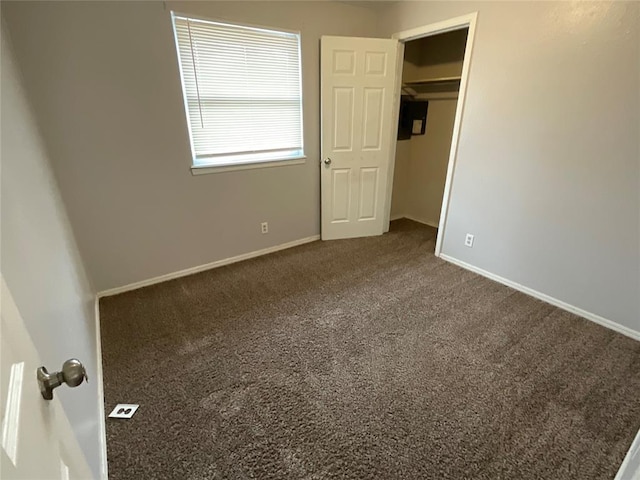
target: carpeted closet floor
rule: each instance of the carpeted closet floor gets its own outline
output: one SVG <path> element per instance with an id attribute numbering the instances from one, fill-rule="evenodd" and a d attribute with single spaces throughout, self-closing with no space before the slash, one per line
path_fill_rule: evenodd
<path id="1" fill-rule="evenodd" d="M 640 343 L 434 257 L 435 230 L 401 219 L 382 237 L 315 243 L 100 300 L 106 408 L 109 412 L 117 402 L 142 404 L 132 420 L 106 420 L 110 479 L 473 479 L 612 479 L 640 426 Z"/>

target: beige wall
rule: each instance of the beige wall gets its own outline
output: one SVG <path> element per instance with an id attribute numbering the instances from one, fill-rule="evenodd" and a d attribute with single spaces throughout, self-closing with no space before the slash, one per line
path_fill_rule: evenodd
<path id="1" fill-rule="evenodd" d="M 27 88 L 32 97 L 78 243 L 89 273 L 99 291 L 318 234 L 319 230 L 319 39 L 321 35 L 375 36 L 376 19 L 374 10 L 332 2 L 181 2 L 164 6 L 159 2 L 2 2 L 2 12 L 8 23 Z M 183 13 L 301 31 L 306 164 L 199 176 L 191 176 L 189 144 L 170 17 L 171 7 Z M 270 233 L 262 236 L 259 225 L 268 220 Z"/>
<path id="2" fill-rule="evenodd" d="M 51 371 L 58 370 L 66 359 L 76 357 L 83 362 L 92 381 L 76 389 L 58 388 L 55 394 L 60 400 L 95 476 L 99 475 L 102 449 L 100 424 L 99 393 L 97 378 L 97 360 L 94 303 L 95 295 L 86 277 L 51 168 L 48 155 L 33 117 L 21 83 L 5 33 L 3 21 L 1 49 L 1 83 L 0 96 L 2 122 L 0 131 L 1 183 L 1 256 L 2 274 L 9 288 L 44 365 Z M 35 372 L 29 372 L 30 380 L 35 382 Z"/>
<path id="3" fill-rule="evenodd" d="M 456 98 L 432 99 L 429 102 L 426 131 L 425 135 L 417 135 L 408 140 L 397 141 L 391 209 L 391 219 L 406 217 L 438 227 L 443 196 L 457 102 Z"/>
<path id="4" fill-rule="evenodd" d="M 384 35 L 478 11 L 477 30 L 443 249 L 443 253 L 640 332 L 640 126 L 640 3 L 630 2 L 399 2 L 381 12 L 380 33 Z M 475 233 L 474 249 L 463 246 L 465 233 Z"/>
<path id="5" fill-rule="evenodd" d="M 410 177 L 409 179 L 411 156 L 411 140 L 399 140 L 396 144 L 395 163 L 393 180 L 390 219 L 393 220 L 407 216 L 407 206 L 409 194 Z"/>
<path id="6" fill-rule="evenodd" d="M 443 196 L 457 100 L 453 99 L 439 99 L 429 101 L 426 134 L 413 136 L 410 140 L 397 141 L 396 169 L 394 173 L 394 192 L 392 192 L 392 218 L 403 216 L 434 226 L 438 226 Z M 394 206 L 394 201 L 400 202 Z"/>

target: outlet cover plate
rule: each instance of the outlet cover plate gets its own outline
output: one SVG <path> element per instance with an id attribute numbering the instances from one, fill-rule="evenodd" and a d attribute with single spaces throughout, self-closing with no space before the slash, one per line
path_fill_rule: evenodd
<path id="1" fill-rule="evenodd" d="M 465 239 L 465 246 L 469 247 L 473 247 L 474 240 L 474 236 L 475 235 L 467 233 Z"/>
<path id="2" fill-rule="evenodd" d="M 110 419 L 111 418 L 130 419 L 140 406 L 137 404 L 117 404 L 113 411 L 108 415 Z"/>

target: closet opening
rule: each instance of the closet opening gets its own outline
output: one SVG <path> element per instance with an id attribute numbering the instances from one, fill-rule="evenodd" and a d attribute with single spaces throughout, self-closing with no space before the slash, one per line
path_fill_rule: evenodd
<path id="1" fill-rule="evenodd" d="M 401 88 L 394 161 L 391 166 L 392 178 L 390 183 L 389 218 L 393 220 L 404 218 L 428 225 L 436 229 L 435 255 L 439 256 L 443 238 L 449 197 L 457 150 L 457 140 L 462 118 L 462 107 L 468 74 L 476 15 L 471 15 L 393 35 L 404 44 L 403 57 L 398 66 L 398 76 L 401 80 Z"/>

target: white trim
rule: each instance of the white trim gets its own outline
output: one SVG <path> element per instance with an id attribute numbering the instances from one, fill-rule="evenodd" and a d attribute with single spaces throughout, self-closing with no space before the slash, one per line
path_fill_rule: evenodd
<path id="1" fill-rule="evenodd" d="M 101 480 L 108 480 L 108 466 L 107 453 L 106 430 L 104 393 L 102 357 L 101 338 L 100 322 L 99 303 L 99 296 L 95 296 L 94 309 L 96 336 L 96 375 L 96 379 L 98 390 L 99 424 L 101 451 L 100 472 L 101 476 Z"/>
<path id="2" fill-rule="evenodd" d="M 640 479 L 640 430 L 639 430 L 626 455 L 614 479 L 615 480 L 636 480 Z M 638 457 L 635 468 L 635 472 L 630 470 L 634 467 L 631 462 L 635 455 Z"/>
<path id="3" fill-rule="evenodd" d="M 405 42 L 437 34 L 444 33 L 461 29 L 471 25 L 477 19 L 478 11 L 472 13 L 449 19 L 443 21 L 398 32 L 392 35 L 392 38 Z"/>
<path id="4" fill-rule="evenodd" d="M 193 175 L 198 175 L 242 170 L 273 167 L 294 165 L 303 164 L 306 162 L 306 156 L 301 156 L 291 159 L 274 160 L 264 161 L 256 161 L 249 163 L 243 163 L 223 165 L 198 165 L 191 166 L 191 171 Z"/>
<path id="5" fill-rule="evenodd" d="M 446 178 L 435 250 L 435 255 L 440 256 L 445 232 L 453 178 L 454 173 L 463 114 L 473 49 L 478 12 L 474 12 L 469 14 L 436 23 L 415 28 L 395 33 L 391 36 L 402 43 L 424 37 L 461 29 L 468 28 L 467 40 L 464 57 L 453 131 Z M 392 190 L 390 187 L 387 192 L 387 206 L 390 211 Z M 401 79 L 402 73 L 402 65 L 400 62 L 396 76 Z M 392 139 L 392 147 L 395 151 L 397 134 Z M 395 100 L 399 103 L 400 97 Z M 397 127 L 397 118 L 395 124 Z"/>
<path id="6" fill-rule="evenodd" d="M 388 171 L 385 202 L 386 206 L 383 219 L 383 233 L 388 233 L 391 219 L 390 217 L 394 175 L 395 171 L 397 144 L 397 131 L 399 120 L 400 101 L 402 93 L 402 71 L 404 60 L 404 43 L 400 40 L 397 45 L 396 68 L 391 126 L 392 132 L 388 155 L 389 166 Z"/>
<path id="7" fill-rule="evenodd" d="M 118 287 L 113 288 L 98 292 L 98 298 L 115 295 L 148 286 L 197 273 L 242 261 L 294 247 L 315 241 L 320 240 L 320 235 L 315 235 L 266 248 L 219 260 L 209 263 L 166 274 L 145 280 Z"/>
<path id="8" fill-rule="evenodd" d="M 444 190 L 440 216 L 440 222 L 436 239 L 435 254 L 436 256 L 440 255 L 447 222 L 448 210 L 451 194 L 451 190 L 455 168 L 463 114 L 472 55 L 474 44 L 476 24 L 478 13 L 476 12 L 467 16 L 468 20 L 468 27 L 467 44 L 464 57 L 459 92 L 459 99 L 457 103 L 451 147 Z"/>
<path id="9" fill-rule="evenodd" d="M 610 329 L 636 340 L 640 340 L 640 332 L 639 332 L 595 314 L 574 306 L 555 298 L 492 273 L 457 259 L 441 253 L 439 257 L 451 263 L 507 286 L 550 304 Z"/>

